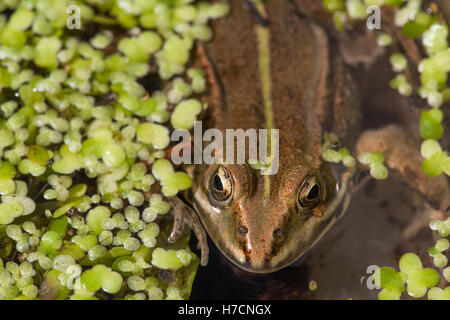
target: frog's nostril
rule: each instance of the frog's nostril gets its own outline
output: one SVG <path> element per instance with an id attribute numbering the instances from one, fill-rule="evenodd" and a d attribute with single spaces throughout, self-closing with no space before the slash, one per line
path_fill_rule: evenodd
<path id="1" fill-rule="evenodd" d="M 239 226 L 238 229 L 238 233 L 242 236 L 246 236 L 247 232 L 248 234 L 248 230 L 247 228 L 243 226 Z"/>
<path id="2" fill-rule="evenodd" d="M 278 228 L 274 230 L 273 235 L 274 239 L 279 240 L 283 238 L 284 237 L 284 233 L 283 230 Z"/>

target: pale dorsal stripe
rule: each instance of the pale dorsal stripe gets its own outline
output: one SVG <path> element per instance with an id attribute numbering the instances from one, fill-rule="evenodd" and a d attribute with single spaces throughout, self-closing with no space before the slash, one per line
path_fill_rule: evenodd
<path id="1" fill-rule="evenodd" d="M 272 78 L 271 80 L 270 55 L 270 30 L 266 27 L 256 25 L 255 28 L 258 44 L 259 67 L 263 99 L 266 124 L 266 127 L 268 131 L 267 147 L 269 152 L 271 152 L 271 129 L 274 129 L 272 103 L 271 88 Z M 270 195 L 270 175 L 264 175 L 264 198 L 263 205 L 266 206 Z M 256 7 L 262 17 L 266 18 L 267 16 L 262 1 L 254 1 Z"/>

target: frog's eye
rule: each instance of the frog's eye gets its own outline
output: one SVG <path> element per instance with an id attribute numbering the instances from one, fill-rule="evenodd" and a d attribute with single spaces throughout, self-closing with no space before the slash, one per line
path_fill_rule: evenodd
<path id="1" fill-rule="evenodd" d="M 219 167 L 212 176 L 210 182 L 210 189 L 213 196 L 216 200 L 220 202 L 224 202 L 230 198 L 232 193 L 233 189 L 232 179 L 230 174 L 227 169 L 223 167 Z"/>
<path id="2" fill-rule="evenodd" d="M 297 199 L 297 205 L 301 208 L 305 208 L 312 209 L 316 207 L 321 201 L 323 197 L 323 189 L 320 180 L 315 176 L 310 176 L 305 179 L 300 188 Z"/>

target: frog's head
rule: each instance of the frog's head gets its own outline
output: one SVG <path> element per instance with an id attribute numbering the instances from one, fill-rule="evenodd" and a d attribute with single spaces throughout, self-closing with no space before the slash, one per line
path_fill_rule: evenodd
<path id="1" fill-rule="evenodd" d="M 328 165 L 322 163 L 317 170 L 305 164 L 297 164 L 281 169 L 276 175 L 266 176 L 246 165 L 218 165 L 202 166 L 196 169 L 193 188 L 195 206 L 208 233 L 222 253 L 235 264 L 246 271 L 258 273 L 266 273 L 275 271 L 290 265 L 304 255 L 320 238 L 345 208 L 347 201 L 345 190 L 348 186 L 346 181 L 337 183 L 335 176 Z"/>

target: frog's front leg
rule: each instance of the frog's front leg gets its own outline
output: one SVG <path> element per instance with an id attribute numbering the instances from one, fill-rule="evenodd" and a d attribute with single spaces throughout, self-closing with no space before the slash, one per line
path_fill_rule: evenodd
<path id="1" fill-rule="evenodd" d="M 422 163 L 423 159 L 420 153 L 420 145 L 398 125 L 391 125 L 377 130 L 368 130 L 362 133 L 356 145 L 356 150 L 358 154 L 364 152 L 374 152 L 378 151 L 384 153 L 386 160 L 386 164 L 392 173 L 403 181 L 412 189 L 418 192 L 435 208 L 443 212 L 448 211 L 450 204 L 450 190 L 447 176 L 442 176 L 437 178 L 433 178 L 426 176 L 422 169 Z"/>
<path id="2" fill-rule="evenodd" d="M 205 267 L 208 263 L 209 250 L 207 242 L 207 238 L 206 233 L 195 211 L 183 201 L 177 197 L 172 197 L 167 200 L 171 205 L 173 209 L 174 221 L 172 231 L 168 239 L 169 242 L 172 243 L 176 242 L 181 236 L 183 232 L 185 224 L 193 231 L 199 242 L 201 254 L 200 264 Z"/>

